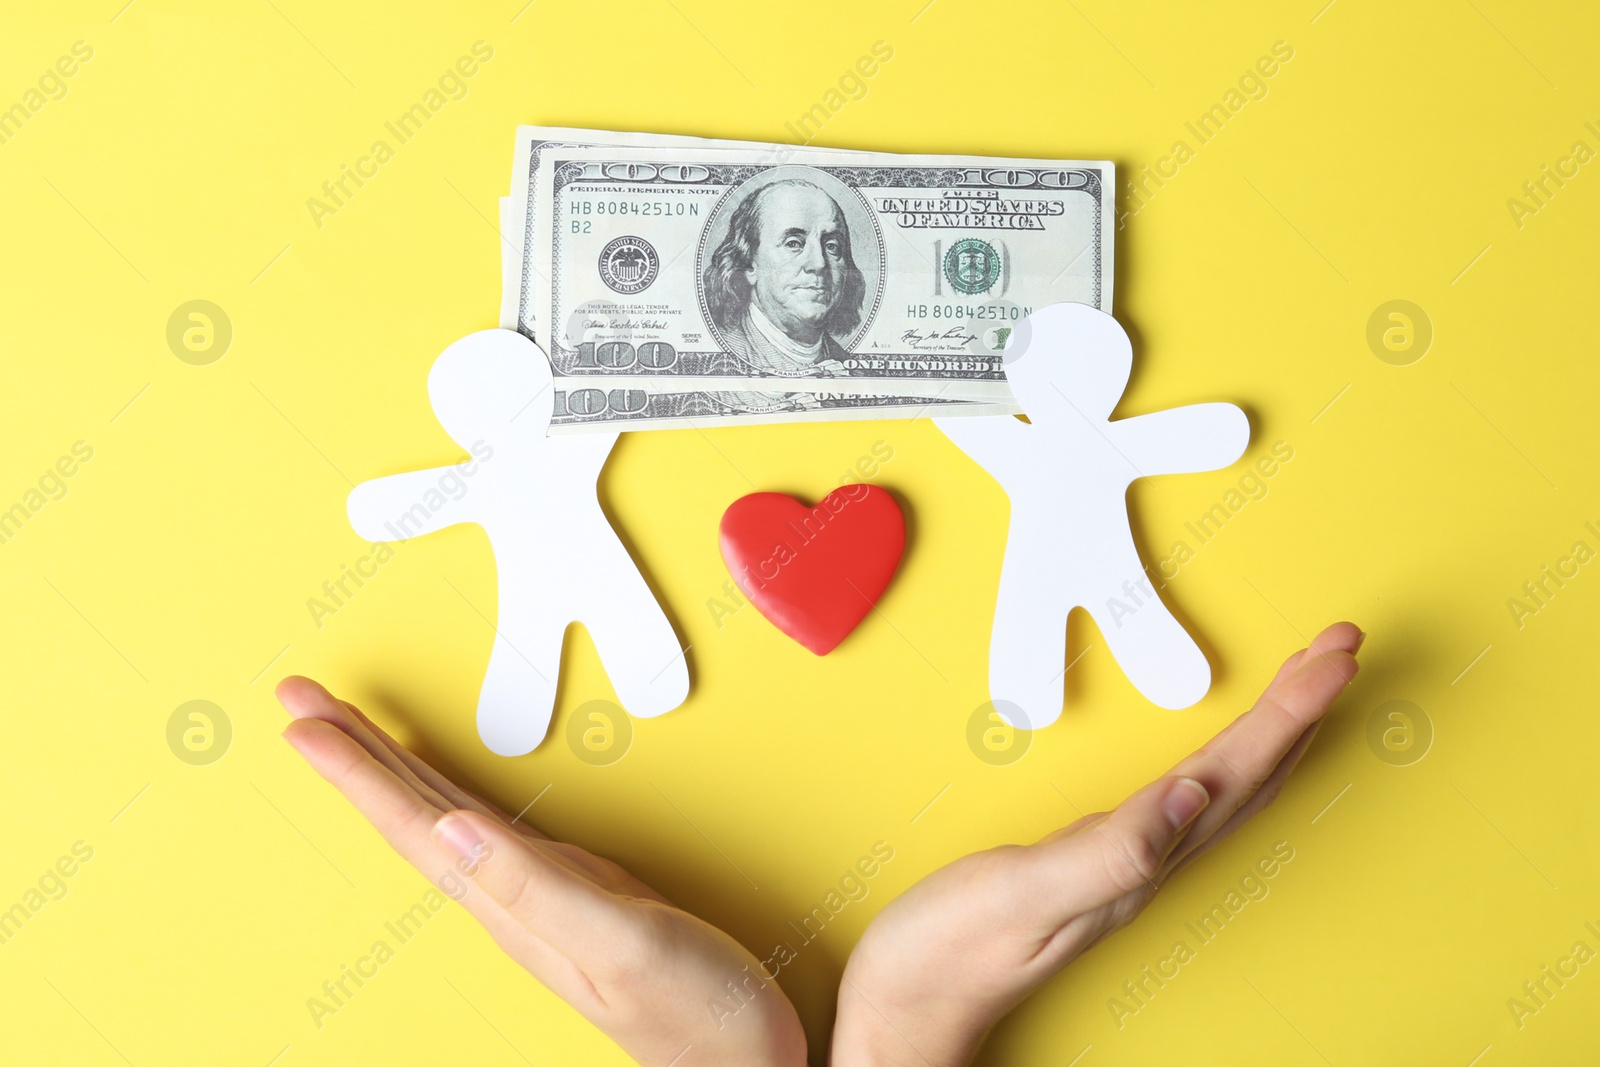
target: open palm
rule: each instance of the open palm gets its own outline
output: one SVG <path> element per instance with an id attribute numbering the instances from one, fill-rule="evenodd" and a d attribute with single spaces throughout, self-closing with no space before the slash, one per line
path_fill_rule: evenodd
<path id="1" fill-rule="evenodd" d="M 885 907 L 869 926 L 847 964 L 840 991 L 832 1061 L 834 1067 L 954 1067 L 968 1063 L 992 1026 L 1033 990 L 1092 945 L 1134 919 L 1173 872 L 1218 842 L 1273 800 L 1309 744 L 1325 712 L 1357 673 L 1354 655 L 1364 635 L 1352 624 L 1332 625 L 1286 661 L 1256 705 L 1162 778 L 1138 791 L 1112 812 L 1091 814 L 1029 846 L 1005 846 L 970 855 L 935 871 Z"/>
<path id="2" fill-rule="evenodd" d="M 679 908 L 613 862 L 525 826 L 453 783 L 394 741 L 355 708 L 308 679 L 294 677 L 279 684 L 278 697 L 294 718 L 283 736 L 366 817 L 404 859 L 462 903 L 511 957 L 647 1067 L 678 1063 L 748 1067 L 805 1064 L 805 1039 L 796 1011 L 774 983 L 761 978 L 758 960 L 727 934 Z M 727 1000 L 731 981 L 743 1006 L 733 1017 L 715 1018 L 706 1005 Z"/>

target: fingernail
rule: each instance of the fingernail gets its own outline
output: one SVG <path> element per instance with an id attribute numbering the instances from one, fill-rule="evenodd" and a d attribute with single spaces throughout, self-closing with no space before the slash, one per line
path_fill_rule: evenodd
<path id="1" fill-rule="evenodd" d="M 1174 829 L 1180 829 L 1188 825 L 1209 803 L 1209 794 L 1201 783 L 1191 778 L 1180 777 L 1171 786 L 1163 801 L 1163 811 Z"/>
<path id="2" fill-rule="evenodd" d="M 1363 644 L 1367 636 L 1366 631 L 1360 631 L 1356 640 L 1353 651 L 1359 651 Z"/>
<path id="3" fill-rule="evenodd" d="M 432 832 L 434 839 L 459 859 L 468 860 L 476 859 L 484 846 L 482 838 L 467 819 L 455 813 L 444 815 L 435 825 Z"/>

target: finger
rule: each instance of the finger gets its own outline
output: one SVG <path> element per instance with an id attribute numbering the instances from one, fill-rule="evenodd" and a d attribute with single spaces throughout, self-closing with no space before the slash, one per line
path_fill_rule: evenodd
<path id="1" fill-rule="evenodd" d="M 1309 656 L 1318 654 L 1312 648 L 1321 649 L 1331 647 L 1347 648 L 1353 655 L 1359 650 L 1367 635 L 1352 623 L 1342 622 L 1328 627 L 1313 640 L 1311 646 L 1298 650 L 1287 657 L 1276 673 L 1268 689 L 1290 676 Z"/>
<path id="2" fill-rule="evenodd" d="M 654 901 L 672 907 L 677 906 L 615 862 L 568 843 L 545 839 L 541 847 L 543 853 L 559 858 L 577 873 L 610 893 Z"/>
<path id="3" fill-rule="evenodd" d="M 400 746 L 349 703 L 332 698 L 322 686 L 308 679 L 293 677 L 280 686 L 286 704 L 299 721 L 322 723 L 351 739 L 375 766 L 370 768 L 356 763 L 354 769 L 343 767 L 340 780 L 329 779 L 343 791 L 343 782 L 374 786 L 365 793 L 382 797 L 393 787 L 411 792 L 434 820 L 452 810 L 472 810 L 517 832 L 552 845 L 552 860 L 603 887 L 626 889 L 630 894 L 665 900 L 621 869 L 574 846 L 555 843 L 532 827 L 513 826 L 498 812 L 468 804 L 456 805 L 418 777 L 417 769 L 425 771 L 452 794 L 459 794 L 469 801 L 477 799 L 458 788 Z M 302 734 L 285 731 L 285 737 L 294 745 Z M 377 774 L 374 768 L 381 768 L 388 776 Z M 320 756 L 331 742 L 323 742 Z M 329 764 L 314 764 L 321 770 Z M 353 803 L 358 799 L 347 792 Z"/>
<path id="4" fill-rule="evenodd" d="M 445 812 L 399 778 L 390 767 L 378 761 L 370 750 L 337 726 L 319 717 L 308 717 L 292 721 L 282 735 L 324 779 L 334 786 L 380 833 L 403 856 L 430 877 L 438 873 L 419 862 L 434 854 L 429 846 L 432 827 Z"/>
<path id="5" fill-rule="evenodd" d="M 1174 774 L 1140 789 L 1104 818 L 1087 824 L 1080 832 L 1037 849 L 1055 884 L 1043 904 L 1053 925 L 1147 888 L 1153 891 L 1167 859 L 1196 818 L 1207 808 L 1211 800 L 1203 784 L 1194 778 Z"/>
<path id="6" fill-rule="evenodd" d="M 1348 648 L 1353 653 L 1358 650 L 1366 635 L 1350 623 L 1339 623 L 1326 629 L 1316 637 L 1308 647 L 1296 651 L 1285 659 L 1264 692 L 1270 693 L 1288 679 L 1310 658 L 1320 656 L 1333 647 Z M 1215 746 L 1247 720 L 1247 716 L 1240 716 L 1203 747 L 1201 751 L 1205 751 Z"/>
<path id="7" fill-rule="evenodd" d="M 1101 811 L 1079 816 L 1076 820 L 1046 835 L 1035 843 L 1046 844 L 1073 835 L 1082 829 L 1104 819 L 1109 816 L 1110 812 Z"/>
<path id="8" fill-rule="evenodd" d="M 587 983 L 565 956 L 529 934 L 522 923 L 505 911 L 488 893 L 479 890 L 453 853 L 437 844 L 431 834 L 441 814 L 345 731 L 322 719 L 311 717 L 291 722 L 283 737 L 378 830 L 393 849 L 443 892 L 463 905 L 488 931 L 502 947 L 568 1003 L 582 1004 Z"/>
<path id="9" fill-rule="evenodd" d="M 1231 746 L 1238 744 L 1234 735 L 1241 732 L 1261 736 L 1263 720 L 1272 720 L 1274 710 L 1299 713 L 1293 706 L 1285 710 L 1277 697 L 1305 666 L 1318 659 L 1337 675 L 1348 682 L 1359 668 L 1346 659 L 1339 660 L 1342 665 L 1335 664 L 1331 654 L 1338 653 L 1341 658 L 1347 652 L 1352 656 L 1366 636 L 1351 624 L 1341 623 L 1328 628 L 1313 639 L 1311 645 L 1289 656 L 1251 710 L 1233 721 L 1188 759 L 1194 760 L 1206 754 L 1222 750 L 1226 756 Z M 1295 737 L 1304 732 L 1305 726 L 1298 726 L 1289 718 L 1279 714 L 1275 722 Z M 1306 725 L 1318 719 L 1325 708 L 1301 721 Z M 1292 741 L 1284 740 L 1285 750 Z"/>
<path id="10" fill-rule="evenodd" d="M 456 859 L 473 865 L 474 882 L 528 932 L 573 961 L 580 961 L 587 974 L 592 960 L 602 975 L 611 964 L 623 969 L 640 961 L 630 951 L 640 945 L 629 937 L 638 929 L 625 902 L 576 871 L 554 852 L 475 812 L 457 811 L 440 818 L 433 828 L 433 839 Z"/>
<path id="11" fill-rule="evenodd" d="M 278 684 L 278 698 L 295 718 L 314 717 L 330 723 L 350 735 L 402 781 L 418 792 L 427 802 L 442 811 L 468 807 L 511 824 L 511 820 L 492 805 L 453 783 L 399 743 L 351 703 L 336 698 L 315 680 L 292 675 Z M 531 827 L 526 827 L 526 833 L 543 838 L 543 834 Z"/>
<path id="12" fill-rule="evenodd" d="M 1257 791 L 1214 832 L 1194 849 L 1187 851 L 1180 861 L 1173 864 L 1169 873 L 1175 873 L 1223 841 L 1239 827 L 1274 802 L 1314 739 L 1322 724 L 1319 722 L 1306 731 L 1296 742 L 1289 752 Z"/>
<path id="13" fill-rule="evenodd" d="M 547 836 L 532 826 L 510 816 L 497 806 L 452 781 L 391 737 L 357 707 L 349 702 L 339 701 L 343 706 L 418 779 L 442 798 L 445 809 L 462 808 L 478 811 L 488 817 L 497 819 L 514 829 L 548 841 Z"/>
<path id="14" fill-rule="evenodd" d="M 1288 656 L 1278 670 L 1269 684 L 1269 688 L 1279 683 L 1288 677 L 1302 662 L 1309 649 L 1300 649 Z"/>
<path id="15" fill-rule="evenodd" d="M 1352 657 L 1358 653 L 1366 638 L 1366 634 L 1356 625 L 1347 621 L 1331 624 L 1313 638 L 1309 646 L 1298 653 L 1298 661 L 1293 663 L 1291 671 L 1300 667 L 1313 657 L 1320 657 L 1331 651 L 1338 650 L 1348 652 Z"/>
<path id="16" fill-rule="evenodd" d="M 1197 821 L 1171 859 L 1176 865 L 1216 833 L 1263 785 L 1309 728 L 1320 720 L 1360 669 L 1352 653 L 1360 644 L 1361 632 L 1351 624 L 1343 623 L 1328 628 L 1316 638 L 1287 676 L 1270 686 L 1254 706 L 1198 752 L 1178 764 L 1173 773 L 1195 777 L 1206 787 L 1213 801 L 1203 817 Z"/>
<path id="17" fill-rule="evenodd" d="M 309 678 L 291 676 L 281 681 L 276 690 L 278 698 L 288 712 L 296 719 L 315 719 L 326 722 L 345 733 L 370 754 L 372 758 L 418 794 L 426 802 L 441 812 L 450 810 L 456 806 L 418 778 L 381 737 L 381 732 L 353 713 L 350 705 L 334 697 L 323 686 Z"/>

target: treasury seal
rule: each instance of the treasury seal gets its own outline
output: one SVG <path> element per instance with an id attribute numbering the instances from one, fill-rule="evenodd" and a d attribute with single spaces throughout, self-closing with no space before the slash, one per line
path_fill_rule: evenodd
<path id="1" fill-rule="evenodd" d="M 646 289 L 656 278 L 659 272 L 659 258 L 653 246 L 641 238 L 629 235 L 616 238 L 605 245 L 599 257 L 598 270 L 602 281 L 614 291 L 625 294 L 634 294 Z"/>
<path id="2" fill-rule="evenodd" d="M 954 290 L 965 295 L 978 295 L 988 292 L 1001 277 L 1001 257 L 988 242 L 975 238 L 964 238 L 951 245 L 944 258 L 943 269 L 945 277 Z"/>

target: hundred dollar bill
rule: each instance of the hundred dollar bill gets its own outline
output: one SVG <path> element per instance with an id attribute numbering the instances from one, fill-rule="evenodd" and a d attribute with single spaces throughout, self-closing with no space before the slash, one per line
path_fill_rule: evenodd
<path id="1" fill-rule="evenodd" d="M 550 434 L 559 434 L 732 425 L 748 425 L 803 421 L 830 421 L 960 415 L 1000 415 L 1020 412 L 1020 405 L 891 396 L 841 396 L 810 392 L 699 392 L 650 394 L 641 390 L 623 391 L 579 385 L 555 392 Z M 516 298 L 519 257 L 511 242 L 503 242 L 501 328 L 516 328 Z M 505 196 L 498 202 L 502 233 L 513 233 L 514 198 Z"/>
<path id="2" fill-rule="evenodd" d="M 535 324 L 538 309 L 533 298 L 534 283 L 544 275 L 529 253 L 538 246 L 537 231 L 541 221 L 537 209 L 536 188 L 532 179 L 544 154 L 551 149 L 595 146 L 678 149 L 723 149 L 743 151 L 780 164 L 806 154 L 841 154 L 843 150 L 810 148 L 802 146 L 660 134 L 604 131 L 579 128 L 524 126 L 518 128 L 511 189 L 509 224 L 501 227 L 514 254 L 518 255 L 515 288 L 507 292 L 506 307 L 515 306 L 512 322 L 502 321 L 502 326 L 517 329 L 533 340 L 538 340 Z"/>
<path id="3" fill-rule="evenodd" d="M 520 248 L 513 241 L 515 212 L 513 199 L 508 196 L 499 199 L 498 206 L 499 231 L 502 237 L 501 246 L 501 263 L 502 289 L 498 326 L 507 329 L 516 329 L 516 297 L 519 283 L 521 263 Z"/>
<path id="4" fill-rule="evenodd" d="M 802 391 L 778 392 L 697 392 L 649 394 L 641 390 L 598 389 L 580 384 L 575 388 L 556 391 L 550 434 L 700 427 L 707 425 L 747 425 L 802 421 L 830 421 L 960 415 L 999 415 L 1020 412 L 1020 406 L 968 401 L 869 395 L 840 396 Z M 519 258 L 508 241 L 502 253 L 502 298 L 500 326 L 515 329 L 516 280 Z M 512 233 L 513 198 L 504 197 L 499 204 L 502 233 Z"/>
<path id="5" fill-rule="evenodd" d="M 933 417 L 1009 415 L 1022 410 L 1014 403 L 991 403 L 933 397 L 793 391 L 705 390 L 660 392 L 645 388 L 620 388 L 610 382 L 585 383 L 566 379 L 557 383 L 554 393 L 554 410 L 549 433 L 555 435 L 582 433 L 801 422 Z"/>
<path id="6" fill-rule="evenodd" d="M 786 164 L 745 150 L 558 148 L 543 152 L 533 182 L 537 198 L 533 276 L 534 332 L 557 378 L 617 378 L 652 388 L 723 390 L 732 379 L 771 388 L 824 379 L 828 390 L 1009 400 L 1001 357 L 1010 330 L 1037 307 L 1068 300 L 1110 309 L 1113 174 L 1110 163 L 813 153 Z"/>

